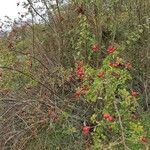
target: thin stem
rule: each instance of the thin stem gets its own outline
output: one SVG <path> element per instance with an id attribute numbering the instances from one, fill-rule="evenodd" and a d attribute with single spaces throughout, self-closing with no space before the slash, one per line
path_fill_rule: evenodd
<path id="1" fill-rule="evenodd" d="M 124 147 L 125 150 L 129 150 L 129 149 L 126 144 L 125 140 L 125 136 L 123 124 L 121 118 L 121 116 L 118 109 L 116 102 L 114 100 L 114 103 L 115 109 L 119 118 L 119 122 L 121 130 L 122 140 Z"/>

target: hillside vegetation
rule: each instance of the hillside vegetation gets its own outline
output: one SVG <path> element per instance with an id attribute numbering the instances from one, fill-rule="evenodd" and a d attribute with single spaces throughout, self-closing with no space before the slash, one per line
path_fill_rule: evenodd
<path id="1" fill-rule="evenodd" d="M 13 21 L 8 18 L 1 30 L 8 28 L 9 32 L 1 36 L 0 41 L 0 149 L 9 150 L 109 150 L 148 150 L 150 146 L 150 112 L 150 68 L 150 0 L 144 0 L 62 0 L 27 0 L 27 2 L 22 3 L 16 3 L 26 9 L 27 13 L 21 14 L 17 20 Z"/>

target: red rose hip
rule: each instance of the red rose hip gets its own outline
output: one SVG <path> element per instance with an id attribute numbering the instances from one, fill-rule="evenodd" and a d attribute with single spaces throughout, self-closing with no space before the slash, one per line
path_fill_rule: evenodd
<path id="1" fill-rule="evenodd" d="M 99 50 L 100 48 L 99 44 L 95 43 L 97 44 L 93 44 L 92 48 L 93 52 L 95 52 Z"/>
<path id="2" fill-rule="evenodd" d="M 87 136 L 90 132 L 91 127 L 89 126 L 84 126 L 82 129 L 83 136 L 84 135 L 86 135 Z"/>
<path id="3" fill-rule="evenodd" d="M 106 119 L 111 122 L 113 121 L 113 117 L 111 116 L 110 116 Z"/>
<path id="4" fill-rule="evenodd" d="M 107 119 L 107 117 L 108 119 L 110 115 L 108 113 L 104 113 L 106 114 L 103 114 L 103 118 Z"/>
<path id="5" fill-rule="evenodd" d="M 131 94 L 133 97 L 137 97 L 139 94 L 139 93 L 133 90 L 132 89 Z"/>
<path id="6" fill-rule="evenodd" d="M 143 136 L 140 138 L 140 140 L 141 142 L 146 143 L 148 142 L 148 138 L 147 138 Z"/>

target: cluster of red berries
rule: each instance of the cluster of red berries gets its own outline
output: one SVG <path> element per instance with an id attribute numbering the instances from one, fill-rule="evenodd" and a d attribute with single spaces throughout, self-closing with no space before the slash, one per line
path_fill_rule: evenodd
<path id="1" fill-rule="evenodd" d="M 100 79 L 101 78 L 105 77 L 105 72 L 99 72 L 99 74 L 97 75 Z"/>
<path id="2" fill-rule="evenodd" d="M 125 68 L 130 70 L 132 68 L 132 64 L 130 63 L 128 63 L 124 65 L 116 61 L 117 62 L 109 62 L 109 66 L 112 67 L 119 67 L 120 66 L 125 67 Z"/>
<path id="3" fill-rule="evenodd" d="M 77 66 L 77 71 L 76 69 L 77 76 L 80 80 L 81 79 L 85 76 L 85 71 L 83 67 L 83 62 L 79 62 Z"/>
<path id="4" fill-rule="evenodd" d="M 96 51 L 100 50 L 100 45 L 97 43 L 96 43 L 92 45 L 92 48 L 93 52 L 98 52 Z M 117 49 L 115 46 L 109 46 L 107 50 L 108 53 L 111 54 Z"/>
<path id="5" fill-rule="evenodd" d="M 111 54 L 115 51 L 116 51 L 117 48 L 113 46 L 109 46 L 107 50 L 108 53 Z"/>
<path id="6" fill-rule="evenodd" d="M 77 89 L 74 95 L 77 99 L 78 98 L 83 94 L 87 94 L 87 93 L 89 89 L 88 87 L 82 87 L 84 88 Z"/>
<path id="7" fill-rule="evenodd" d="M 106 113 L 104 115 L 103 113 L 103 118 L 110 122 L 112 122 L 114 119 L 110 114 Z"/>
<path id="8" fill-rule="evenodd" d="M 117 62 L 110 62 L 109 65 L 111 67 L 117 67 L 121 64 L 120 63 L 116 61 Z"/>

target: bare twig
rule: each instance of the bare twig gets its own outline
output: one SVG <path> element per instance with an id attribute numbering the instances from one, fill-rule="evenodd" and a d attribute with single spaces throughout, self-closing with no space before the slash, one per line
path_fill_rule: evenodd
<path id="1" fill-rule="evenodd" d="M 125 150 L 129 150 L 129 149 L 126 144 L 125 137 L 124 129 L 121 118 L 117 105 L 115 101 L 114 102 L 115 109 L 116 111 L 119 119 L 120 129 L 121 127 L 122 140 L 124 147 Z"/>

